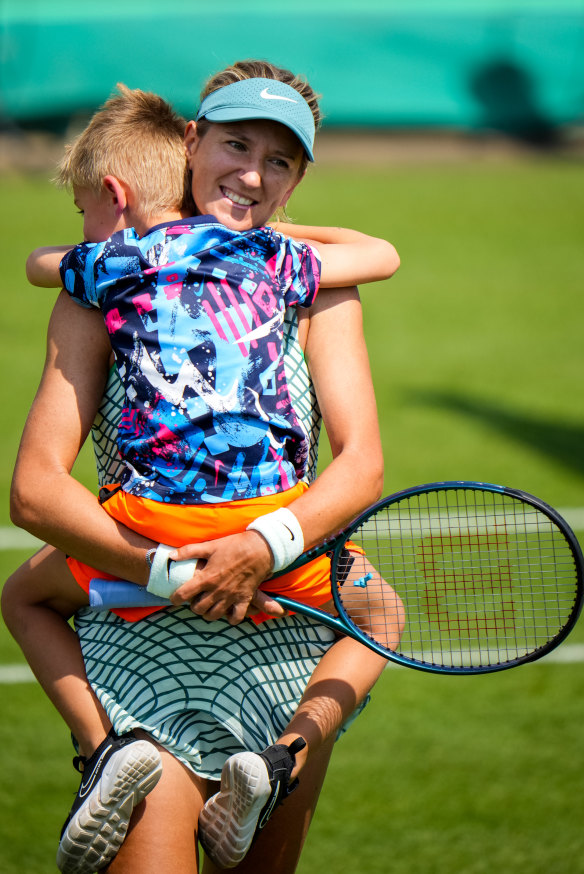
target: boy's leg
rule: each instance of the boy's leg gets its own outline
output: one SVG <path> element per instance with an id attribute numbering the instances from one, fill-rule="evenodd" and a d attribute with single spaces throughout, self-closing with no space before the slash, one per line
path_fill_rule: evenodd
<path id="1" fill-rule="evenodd" d="M 334 739 L 339 729 L 364 699 L 387 664 L 387 660 L 351 638 L 342 637 L 326 652 L 315 669 L 294 715 L 275 745 L 260 753 L 245 752 L 232 756 L 224 766 L 220 791 L 204 806 L 200 819 L 201 841 L 209 856 L 219 865 L 230 868 L 243 858 L 251 843 L 268 820 L 276 805 L 285 799 L 299 774 L 313 755 L 330 739 Z M 383 614 L 383 628 L 387 629 L 387 645 L 392 648 L 398 644 L 404 622 L 403 607 L 398 597 L 393 600 L 386 598 L 391 590 L 363 555 L 354 554 L 354 572 L 361 577 L 366 571 L 378 582 L 382 597 L 372 616 Z M 331 602 L 321 609 L 330 609 Z"/>
<path id="2" fill-rule="evenodd" d="M 293 791 L 296 796 L 297 776 L 302 771 L 300 788 L 310 772 L 313 757 L 318 758 L 321 750 L 332 745 L 340 728 L 366 696 L 387 664 L 387 660 L 350 638 L 341 638 L 327 651 L 315 669 L 296 712 L 276 744 L 259 753 L 249 752 L 238 753 L 230 757 L 223 768 L 220 791 L 205 804 L 199 819 L 200 839 L 207 856 L 220 868 L 231 868 L 238 865 L 271 819 L 274 810 Z"/>
<path id="3" fill-rule="evenodd" d="M 58 868 L 68 874 L 90 874 L 112 861 L 124 839 L 133 809 L 157 783 L 161 773 L 160 757 L 155 745 L 145 740 L 137 740 L 131 732 L 120 738 L 113 731 L 109 720 L 89 685 L 79 641 L 68 620 L 75 610 L 87 604 L 87 597 L 70 572 L 63 554 L 47 545 L 15 572 L 5 585 L 2 597 L 2 610 L 7 626 L 21 647 L 41 686 L 63 717 L 79 743 L 80 755 L 77 759 L 82 776 L 78 793 L 62 831 L 57 857 Z"/>
<path id="4" fill-rule="evenodd" d="M 317 666 L 307 686 L 298 708 L 277 743 L 289 744 L 299 737 L 305 738 L 306 746 L 295 754 L 296 761 L 291 773 L 292 780 L 301 772 L 310 756 L 330 737 L 335 738 L 339 730 L 365 698 L 387 665 L 387 660 L 353 639 L 347 637 L 339 640 L 327 651 Z"/>
<path id="5" fill-rule="evenodd" d="M 238 874 L 293 874 L 296 870 L 307 834 L 313 817 L 328 765 L 335 738 L 331 737 L 322 744 L 311 756 L 303 771 L 300 784 L 283 806 L 277 808 L 243 860 L 231 869 Z M 217 867 L 209 858 L 205 858 L 202 874 L 217 874 L 226 869 Z"/>
<path id="6" fill-rule="evenodd" d="M 6 625 L 21 648 L 38 681 L 77 739 L 81 755 L 89 757 L 104 739 L 112 724 L 97 700 L 87 680 L 84 663 L 77 635 L 67 621 L 78 608 L 87 605 L 87 596 L 76 582 L 67 565 L 64 554 L 46 545 L 18 569 L 6 582 L 2 595 L 2 612 Z"/>
<path id="7" fill-rule="evenodd" d="M 334 741 L 340 728 L 364 699 L 387 664 L 387 660 L 351 638 L 341 638 L 327 651 L 315 669 L 294 716 L 275 745 L 260 753 L 245 752 L 233 755 L 224 765 L 220 791 L 206 803 L 199 820 L 201 842 L 208 856 L 219 866 L 232 867 L 242 860 L 261 829 L 268 823 L 275 808 L 293 790 L 297 776 L 302 770 L 301 787 L 309 770 L 312 758 Z"/>
<path id="8" fill-rule="evenodd" d="M 293 780 L 301 770 L 310 756 L 329 737 L 333 737 L 365 698 L 387 665 L 387 659 L 350 637 L 342 637 L 327 651 L 313 672 L 297 710 L 278 742 L 289 744 L 300 735 L 306 740 L 306 746 L 298 752 L 291 776 Z M 406 621 L 403 604 L 393 589 L 381 577 L 364 555 L 352 552 L 346 587 L 352 594 L 345 593 L 342 598 L 351 613 L 351 606 L 356 610 L 353 615 L 362 616 L 363 629 L 392 650 L 397 648 Z M 365 576 L 370 576 L 366 594 L 364 589 L 348 585 L 351 579 Z M 321 608 L 335 613 L 334 601 Z M 357 603 L 350 605 L 348 598 L 356 599 Z M 361 598 L 366 598 L 366 604 L 358 604 Z"/>

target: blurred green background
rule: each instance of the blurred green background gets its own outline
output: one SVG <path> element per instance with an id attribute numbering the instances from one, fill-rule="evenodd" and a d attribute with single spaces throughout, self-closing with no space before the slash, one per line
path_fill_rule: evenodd
<path id="1" fill-rule="evenodd" d="M 584 82 L 574 55 L 576 24 L 548 53 L 549 34 L 559 34 L 568 10 L 580 27 L 582 3 L 560 3 L 554 27 L 550 3 L 427 3 L 348 4 L 302 4 L 286 19 L 292 29 L 303 25 L 311 46 L 311 9 L 323 43 L 303 69 L 324 93 L 332 80 L 360 82 L 362 92 L 373 79 L 365 77 L 369 55 L 396 74 L 387 93 L 391 116 L 372 131 L 345 127 L 353 122 L 331 112 L 316 164 L 294 196 L 289 212 L 298 221 L 355 227 L 392 240 L 400 253 L 403 267 L 391 281 L 362 288 L 365 328 L 376 389 L 385 455 L 385 493 L 439 479 L 479 479 L 524 488 L 564 511 L 582 539 L 584 532 L 583 287 L 584 175 L 577 100 L 567 115 L 553 115 L 550 92 L 584 96 Z M 584 675 L 580 658 L 584 639 L 581 621 L 554 659 L 496 675 L 468 678 L 436 677 L 397 667 L 385 671 L 367 711 L 338 745 L 298 872 L 316 874 L 325 867 L 336 874 L 483 874 L 497 870 L 518 874 L 577 874 L 584 871 L 584 839 L 581 822 Z M 153 4 L 127 4 L 119 15 L 136 30 L 137 45 L 95 28 L 95 5 L 51 4 L 52 31 L 39 27 L 44 4 L 0 6 L 4 70 L 11 61 L 11 80 L 2 79 L 5 130 L 0 161 L 2 262 L 1 381 L 0 578 L 4 579 L 32 550 L 9 525 L 8 490 L 20 433 L 42 369 L 45 332 L 54 294 L 27 286 L 23 262 L 33 246 L 78 240 L 82 226 L 68 195 L 51 187 L 51 165 L 72 115 L 93 108 L 90 99 L 53 116 L 6 114 L 7 85 L 22 87 L 14 105 L 25 106 L 38 45 L 46 52 L 45 77 L 35 74 L 38 96 L 44 96 L 57 71 L 69 70 L 63 93 L 73 100 L 90 75 L 76 44 L 48 39 L 84 17 L 92 26 L 81 41 L 88 58 L 110 58 L 91 100 L 104 99 L 121 77 L 132 86 L 154 87 L 157 75 L 166 83 L 189 80 L 196 95 L 205 74 L 236 58 L 259 54 L 292 66 L 292 47 L 261 52 L 240 4 L 214 3 L 213 12 L 224 13 L 211 43 L 205 30 L 201 53 L 188 47 L 178 26 L 173 67 L 161 61 L 161 43 L 145 29 Z M 58 832 L 77 788 L 67 731 L 35 683 L 25 681 L 23 658 L 4 628 L 0 626 L 0 871 L 5 874 L 53 873 Z M 468 56 L 468 43 L 452 23 L 455 19 L 471 28 L 474 13 L 477 35 L 515 33 L 510 59 L 531 56 L 530 81 L 547 133 L 543 139 L 514 122 L 513 101 L 508 102 L 506 120 L 487 123 L 454 74 L 450 56 Z M 414 39 L 408 69 L 405 54 L 379 26 L 380 14 L 389 10 L 419 18 L 429 44 L 442 46 L 433 77 L 417 66 Z M 410 87 L 438 109 L 416 123 L 394 113 L 409 70 Z M 36 173 L 24 169 L 40 128 L 53 131 L 50 158 L 35 158 Z M 28 25 L 30 66 L 15 66 L 14 21 Z M 261 15 L 277 40 L 282 39 L 281 12 L 259 2 L 245 5 Z M 464 96 L 449 122 L 444 116 L 444 83 Z M 79 461 L 78 474 L 92 488 L 95 480 L 90 452 Z M 546 74 L 528 46 L 537 20 Z M 174 13 L 208 15 L 207 5 L 177 3 Z M 342 17 L 351 18 L 354 38 L 338 36 Z M 206 66 L 198 78 L 187 71 L 194 55 Z M 119 75 L 133 58 L 133 78 Z M 103 22 L 114 6 L 103 2 Z"/>
<path id="2" fill-rule="evenodd" d="M 0 113 L 15 123 L 65 123 L 72 114 L 92 110 L 107 97 L 116 81 L 162 94 L 186 114 L 192 115 L 200 86 L 207 76 L 239 58 L 266 57 L 305 75 L 322 95 L 327 125 L 454 126 L 467 129 L 502 129 L 539 142 L 554 139 L 556 126 L 578 123 L 584 110 L 583 75 L 584 6 L 582 0 L 308 0 L 297 0 L 293 7 L 268 0 L 215 0 L 175 0 L 170 7 L 155 1 L 86 0 L 83 4 L 69 0 L 3 0 L 0 9 Z"/>

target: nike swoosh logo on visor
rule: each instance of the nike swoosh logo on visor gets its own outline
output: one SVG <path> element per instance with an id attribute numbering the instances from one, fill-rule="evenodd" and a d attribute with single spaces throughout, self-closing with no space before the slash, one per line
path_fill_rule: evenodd
<path id="1" fill-rule="evenodd" d="M 297 103 L 297 101 L 287 97 L 282 96 L 269 93 L 268 88 L 264 88 L 260 95 L 263 99 L 280 100 L 286 101 L 288 102 Z"/>

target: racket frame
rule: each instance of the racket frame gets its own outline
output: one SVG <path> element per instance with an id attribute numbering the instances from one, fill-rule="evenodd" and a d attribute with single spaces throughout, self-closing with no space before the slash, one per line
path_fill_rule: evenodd
<path id="1" fill-rule="evenodd" d="M 402 490 L 382 499 L 370 507 L 340 532 L 305 553 L 291 565 L 271 578 L 275 578 L 298 568 L 327 552 L 332 552 L 331 563 L 332 597 L 337 611 L 345 617 L 344 621 L 319 609 L 295 601 L 287 597 L 267 592 L 285 608 L 317 620 L 334 630 L 352 637 L 394 663 L 430 673 L 467 675 L 497 672 L 537 660 L 555 649 L 571 632 L 581 612 L 584 600 L 584 559 L 579 542 L 566 520 L 552 507 L 540 499 L 522 490 L 479 481 L 439 481 Z M 361 525 L 381 510 L 414 496 L 432 492 L 466 490 L 501 494 L 530 505 L 548 517 L 564 536 L 571 550 L 576 570 L 576 591 L 573 608 L 567 621 L 547 643 L 524 655 L 499 663 L 479 665 L 439 665 L 416 659 L 388 649 L 382 646 L 353 622 L 347 613 L 339 595 L 336 576 L 337 564 L 346 542 Z"/>

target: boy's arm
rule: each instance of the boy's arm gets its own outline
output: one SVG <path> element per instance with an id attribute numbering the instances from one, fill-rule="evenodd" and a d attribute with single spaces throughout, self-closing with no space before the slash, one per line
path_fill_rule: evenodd
<path id="1" fill-rule="evenodd" d="M 304 242 L 316 247 L 321 258 L 321 287 L 346 287 L 386 279 L 392 276 L 400 266 L 399 255 L 391 243 L 354 230 L 332 227 L 303 226 L 280 222 L 276 222 L 271 225 L 277 232 L 290 237 L 299 242 Z"/>
<path id="2" fill-rule="evenodd" d="M 71 245 L 40 247 L 34 250 L 29 256 L 26 263 L 26 273 L 28 281 L 35 286 L 49 288 L 61 288 L 62 284 L 59 269 L 60 262 L 65 254 L 75 247 L 72 243 Z"/>

